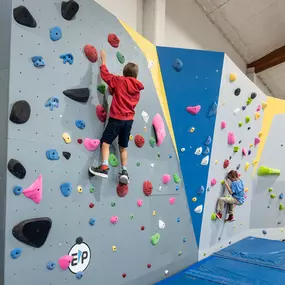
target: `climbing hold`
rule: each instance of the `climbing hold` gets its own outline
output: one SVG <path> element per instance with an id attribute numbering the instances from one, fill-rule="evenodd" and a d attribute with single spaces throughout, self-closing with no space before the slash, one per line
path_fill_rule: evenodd
<path id="1" fill-rule="evenodd" d="M 279 199 L 283 199 L 284 197 L 283 193 L 282 192 L 279 196 Z"/>
<path id="2" fill-rule="evenodd" d="M 244 188 L 244 192 L 248 192 L 248 188 Z"/>
<path id="3" fill-rule="evenodd" d="M 64 60 L 63 61 L 63 64 L 70 63 L 68 64 L 72 65 L 74 61 L 74 56 L 70 53 L 66 53 L 68 54 L 64 54 L 60 55 L 60 59 Z"/>
<path id="4" fill-rule="evenodd" d="M 223 165 L 224 170 L 225 169 L 229 166 L 230 162 L 229 160 L 225 159 Z"/>
<path id="5" fill-rule="evenodd" d="M 62 137 L 66 144 L 72 143 L 71 142 L 71 138 L 69 134 L 68 133 L 64 133 L 63 132 Z"/>
<path id="6" fill-rule="evenodd" d="M 92 208 L 90 209 L 94 208 L 95 205 L 93 205 L 95 204 L 91 202 L 89 205 L 89 208 Z"/>
<path id="7" fill-rule="evenodd" d="M 208 136 L 208 137 L 204 144 L 207 146 L 211 144 L 212 140 L 210 136 Z"/>
<path id="8" fill-rule="evenodd" d="M 180 72 L 180 70 L 181 70 L 183 66 L 183 62 L 178 58 L 177 57 L 173 63 L 173 65 L 172 65 L 174 69 L 178 72 Z"/>
<path id="9" fill-rule="evenodd" d="M 271 195 L 270 193 L 270 198 L 273 199 L 277 196 L 273 193 Z"/>
<path id="10" fill-rule="evenodd" d="M 236 140 L 235 134 L 233 132 L 229 132 L 228 135 L 228 144 L 231 145 L 235 144 Z"/>
<path id="11" fill-rule="evenodd" d="M 116 34 L 109 34 L 108 37 L 108 41 L 111 46 L 115 48 L 118 48 L 119 46 L 120 41 L 118 37 L 117 38 Z"/>
<path id="12" fill-rule="evenodd" d="M 201 106 L 199 105 L 195 106 L 188 106 L 186 109 L 189 113 L 193 115 L 197 115 L 200 111 L 201 110 Z"/>
<path id="13" fill-rule="evenodd" d="M 242 148 L 242 152 L 243 156 L 246 156 L 247 154 L 247 152 L 245 148 Z"/>
<path id="14" fill-rule="evenodd" d="M 95 218 L 91 218 L 89 221 L 89 223 L 92 227 L 93 225 L 94 227 L 96 220 Z"/>
<path id="15" fill-rule="evenodd" d="M 193 126 L 190 130 L 191 134 L 192 133 L 196 130 L 195 129 Z"/>
<path id="16" fill-rule="evenodd" d="M 156 212 L 157 211 L 153 210 L 152 215 L 155 216 L 156 216 Z"/>
<path id="17" fill-rule="evenodd" d="M 14 187 L 13 190 L 14 195 L 18 196 L 21 195 L 23 188 L 22 187 L 17 185 L 17 186 Z"/>
<path id="18" fill-rule="evenodd" d="M 97 87 L 97 91 L 101 93 L 103 95 L 105 95 L 106 91 L 107 88 L 105 84 L 99 84 Z"/>
<path id="19" fill-rule="evenodd" d="M 175 197 L 171 197 L 169 200 L 169 202 L 172 206 L 173 204 L 174 206 L 176 199 Z"/>
<path id="20" fill-rule="evenodd" d="M 138 207 L 142 207 L 143 203 L 143 200 L 139 199 L 138 201 L 137 199 L 137 203 Z"/>
<path id="21" fill-rule="evenodd" d="M 234 146 L 233 151 L 235 153 L 237 153 L 239 150 L 239 146 Z"/>
<path id="22" fill-rule="evenodd" d="M 149 181 L 144 181 L 143 186 L 143 191 L 146 196 L 150 196 L 152 193 L 153 187 L 151 182 Z"/>
<path id="23" fill-rule="evenodd" d="M 255 111 L 259 112 L 261 109 L 261 105 L 258 105 L 257 110 Z"/>
<path id="24" fill-rule="evenodd" d="M 37 204 L 39 204 L 42 198 L 42 175 L 40 175 L 29 187 L 23 190 L 23 194 L 28 198 L 32 200 Z"/>
<path id="25" fill-rule="evenodd" d="M 214 177 L 211 181 L 211 185 L 212 187 L 215 186 L 217 182 L 215 178 Z"/>
<path id="26" fill-rule="evenodd" d="M 172 177 L 168 174 L 164 174 L 162 178 L 162 181 L 164 184 L 168 184 L 170 182 L 171 178 Z"/>
<path id="27" fill-rule="evenodd" d="M 154 147 L 156 143 L 156 142 L 155 138 L 151 137 L 150 136 L 149 142 L 151 147 Z"/>
<path id="28" fill-rule="evenodd" d="M 196 149 L 195 154 L 196 155 L 201 155 L 202 153 L 202 149 L 203 151 L 202 147 L 200 147 Z"/>
<path id="29" fill-rule="evenodd" d="M 16 259 L 20 257 L 22 253 L 22 249 L 18 248 L 16 248 L 10 252 L 10 255 L 12 259 Z"/>
<path id="30" fill-rule="evenodd" d="M 178 254 L 180 257 L 182 255 L 182 251 L 179 251 Z"/>
<path id="31" fill-rule="evenodd" d="M 232 82 L 236 81 L 237 77 L 235 74 L 231 73 L 229 77 L 230 82 Z"/>
<path id="32" fill-rule="evenodd" d="M 241 92 L 241 90 L 242 89 L 238 88 L 234 91 L 234 95 L 236 96 L 239 96 Z"/>
<path id="33" fill-rule="evenodd" d="M 202 195 L 205 191 L 205 190 L 204 186 L 201 186 L 199 190 L 197 192 L 198 195 Z"/>
<path id="34" fill-rule="evenodd" d="M 224 185 L 225 184 L 225 180 L 221 180 L 221 185 Z"/>
<path id="35" fill-rule="evenodd" d="M 256 112 L 255 115 L 255 120 L 258 120 L 260 117 L 260 113 Z"/>
<path id="36" fill-rule="evenodd" d="M 208 155 L 210 152 L 210 148 L 206 146 L 203 152 L 204 155 Z"/>
<path id="37" fill-rule="evenodd" d="M 29 120 L 31 112 L 31 108 L 28 102 L 24 100 L 21 100 L 14 103 L 12 109 L 11 108 L 10 118 L 9 116 L 10 121 L 16 124 L 23 124 L 27 122 Z"/>
<path id="38" fill-rule="evenodd" d="M 104 123 L 105 122 L 107 118 L 107 114 L 103 106 L 101 105 L 97 105 L 96 108 L 96 113 L 97 117 L 100 121 Z"/>
<path id="39" fill-rule="evenodd" d="M 76 127 L 82 130 L 85 129 L 86 126 L 84 121 L 82 120 L 76 120 L 75 123 Z"/>
<path id="40" fill-rule="evenodd" d="M 246 162 L 245 167 L 245 171 L 247 171 L 249 169 L 250 165 L 248 162 Z"/>
<path id="41" fill-rule="evenodd" d="M 10 159 L 8 163 L 8 169 L 11 174 L 20 179 L 23 179 L 25 177 L 26 173 L 26 169 L 24 167 L 18 160 L 14 159 Z"/>
<path id="42" fill-rule="evenodd" d="M 223 121 L 221 123 L 221 129 L 225 129 L 226 127 L 226 123 L 227 122 Z"/>
<path id="43" fill-rule="evenodd" d="M 238 108 L 237 108 L 233 111 L 234 115 L 237 115 L 239 113 L 240 109 Z"/>
<path id="44" fill-rule="evenodd" d="M 159 220 L 159 227 L 160 229 L 164 229 L 165 227 L 165 223 L 161 220 Z"/>
<path id="45" fill-rule="evenodd" d="M 250 144 L 249 147 L 252 148 L 253 146 L 253 144 Z"/>
<path id="46" fill-rule="evenodd" d="M 144 145 L 145 142 L 144 138 L 140 135 L 138 133 L 135 137 L 135 143 L 138 148 L 142 148 Z"/>
<path id="47" fill-rule="evenodd" d="M 198 205 L 200 206 L 197 206 L 194 210 L 197 214 L 201 214 L 203 210 L 203 205 Z"/>
<path id="48" fill-rule="evenodd" d="M 30 28 L 34 28 L 38 26 L 37 25 L 36 21 L 31 14 L 28 9 L 24 6 L 19 6 L 13 9 L 13 14 L 15 21 L 19 24 Z"/>
<path id="49" fill-rule="evenodd" d="M 197 200 L 196 196 L 195 198 L 194 196 L 192 199 L 192 202 L 196 202 Z"/>
<path id="50" fill-rule="evenodd" d="M 83 142 L 85 147 L 88 151 L 95 151 L 98 147 L 100 145 L 100 141 L 99 139 L 95 139 L 85 138 Z"/>
<path id="51" fill-rule="evenodd" d="M 80 186 L 77 186 L 77 191 L 80 193 L 84 192 L 83 191 L 83 190 L 82 186 L 78 185 Z"/>
<path id="52" fill-rule="evenodd" d="M 134 219 L 134 215 L 132 213 L 130 216 L 130 219 Z"/>
<path id="53" fill-rule="evenodd" d="M 116 224 L 118 220 L 118 217 L 116 216 L 112 216 L 110 219 L 110 221 L 112 224 Z"/>
<path id="54" fill-rule="evenodd" d="M 252 99 L 249 97 L 246 102 L 247 106 L 251 104 L 252 103 Z"/>
<path id="55" fill-rule="evenodd" d="M 177 185 L 178 184 L 182 181 L 181 180 L 177 173 L 174 173 L 173 176 L 174 181 Z"/>
<path id="56" fill-rule="evenodd" d="M 179 224 L 180 222 L 180 218 L 178 216 L 177 221 Z"/>
<path id="57" fill-rule="evenodd" d="M 263 133 L 261 132 L 259 132 L 258 135 L 259 139 L 261 137 Z"/>
<path id="58" fill-rule="evenodd" d="M 185 148 L 181 148 L 181 152 L 185 152 Z"/>
<path id="59" fill-rule="evenodd" d="M 148 123 L 149 119 L 149 115 L 144 111 L 143 110 L 141 114 L 142 118 L 146 124 Z"/>
<path id="60" fill-rule="evenodd" d="M 57 149 L 51 149 L 46 151 L 46 155 L 47 159 L 52 160 L 59 160 L 59 156 L 57 151 L 55 150 Z"/>
<path id="61" fill-rule="evenodd" d="M 151 264 L 147 264 L 147 268 L 151 268 Z"/>
<path id="62" fill-rule="evenodd" d="M 35 56 L 31 58 L 32 61 L 35 67 L 40 68 L 45 66 L 45 64 L 44 60 L 42 56 Z"/>
<path id="63" fill-rule="evenodd" d="M 77 13 L 79 9 L 79 4 L 74 0 L 70 0 L 68 1 L 63 1 L 61 7 L 61 13 L 63 18 L 69 21 L 73 19 Z"/>
<path id="64" fill-rule="evenodd" d="M 115 252 L 117 251 L 117 247 L 113 245 L 112 247 L 112 251 Z"/>
<path id="65" fill-rule="evenodd" d="M 280 204 L 279 206 L 279 210 L 284 210 L 285 208 L 283 204 Z"/>
<path id="66" fill-rule="evenodd" d="M 268 190 L 269 193 L 273 191 L 272 187 L 271 189 L 270 187 Z"/>
<path id="67" fill-rule="evenodd" d="M 208 113 L 208 117 L 210 117 L 215 116 L 217 112 L 217 108 L 218 106 L 216 102 L 213 102 L 213 103 Z"/>
<path id="68" fill-rule="evenodd" d="M 141 226 L 141 230 L 144 231 L 145 227 L 143 226 Z"/>
<path id="69" fill-rule="evenodd" d="M 90 90 L 87 88 L 81 88 L 77 89 L 70 89 L 63 91 L 63 94 L 69 98 L 75 101 L 83 103 L 87 102 L 89 98 L 90 94 Z"/>
<path id="70" fill-rule="evenodd" d="M 133 140 L 133 136 L 131 134 L 129 137 L 129 140 Z"/>
<path id="71" fill-rule="evenodd" d="M 279 169 L 275 169 L 264 166 L 260 166 L 257 173 L 258 176 L 276 175 L 280 175 L 281 171 Z"/>
<path id="72" fill-rule="evenodd" d="M 186 243 L 187 239 L 185 238 L 183 238 L 183 243 Z"/>
<path id="73" fill-rule="evenodd" d="M 260 143 L 260 139 L 256 137 L 254 140 L 254 145 L 256 146 Z"/>
<path id="74" fill-rule="evenodd" d="M 62 194 L 64 195 L 62 196 L 68 197 L 70 196 L 72 191 L 72 187 L 71 183 L 67 183 L 69 182 L 65 183 L 64 183 L 60 185 L 60 189 Z"/>
<path id="75" fill-rule="evenodd" d="M 57 41 L 61 39 L 62 37 L 62 31 L 60 27 L 57 26 L 50 29 L 50 39 L 53 41 Z"/>
<path id="76" fill-rule="evenodd" d="M 128 193 L 128 184 L 124 184 L 118 183 L 116 190 L 117 191 L 117 195 L 120 197 L 125 197 Z"/>
<path id="77" fill-rule="evenodd" d="M 252 92 L 250 98 L 253 99 L 254 99 L 258 96 L 257 95 L 254 91 L 253 94 Z"/>
<path id="78" fill-rule="evenodd" d="M 217 218 L 216 213 L 212 213 L 211 216 L 211 220 L 216 220 Z"/>
<path id="79" fill-rule="evenodd" d="M 154 130 L 156 142 L 157 146 L 160 146 L 163 142 L 166 136 L 166 133 L 164 123 L 162 117 L 157 113 L 153 119 L 152 123 Z"/>
<path id="80" fill-rule="evenodd" d="M 19 241 L 36 248 L 39 248 L 44 245 L 49 234 L 52 224 L 52 222 L 50 218 L 44 217 L 46 218 L 37 218 L 25 220 L 18 224 L 13 227 L 12 232 L 13 236 Z"/>
<path id="81" fill-rule="evenodd" d="M 201 164 L 201 165 L 206 166 L 208 165 L 209 161 L 209 156 L 208 155 L 202 159 Z"/>
<path id="82" fill-rule="evenodd" d="M 262 107 L 263 111 L 267 106 L 267 103 L 266 102 L 262 102 Z"/>
<path id="83" fill-rule="evenodd" d="M 242 106 L 242 109 L 243 111 L 246 110 L 246 106 Z"/>
<path id="84" fill-rule="evenodd" d="M 148 60 L 148 69 L 151 70 L 154 65 L 154 61 L 152 60 Z"/>
<path id="85" fill-rule="evenodd" d="M 117 52 L 116 54 L 118 61 L 122 64 L 126 63 L 125 62 L 125 57 L 124 56 L 121 52 Z"/>
<path id="86" fill-rule="evenodd" d="M 48 99 L 47 100 L 45 103 L 45 107 L 49 108 L 51 110 L 49 111 L 53 111 L 54 108 L 58 108 L 59 106 L 59 101 L 58 97 L 54 96 L 52 97 L 51 97 Z"/>
<path id="87" fill-rule="evenodd" d="M 94 193 L 95 189 L 92 185 L 89 190 L 90 193 Z"/>
<path id="88" fill-rule="evenodd" d="M 115 155 L 111 153 L 110 153 L 109 157 L 109 161 L 108 159 L 110 165 L 113 167 L 117 167 L 119 165 L 119 161 Z"/>
<path id="89" fill-rule="evenodd" d="M 88 44 L 84 46 L 84 51 L 85 55 L 90 62 L 95 63 L 98 59 L 98 54 L 97 50 L 93 45 L 89 44 Z"/>
<path id="90" fill-rule="evenodd" d="M 239 163 L 236 168 L 237 172 L 240 168 L 241 166 Z"/>
<path id="91" fill-rule="evenodd" d="M 127 274 L 126 276 L 126 273 L 123 273 L 122 276 L 124 278 L 126 278 Z"/>
<path id="92" fill-rule="evenodd" d="M 73 259 L 73 257 L 69 255 L 66 255 L 62 257 L 58 260 L 59 265 L 62 270 L 64 270 L 68 269 L 69 266 Z"/>
<path id="93" fill-rule="evenodd" d="M 249 123 L 251 119 L 250 116 L 246 116 L 245 121 L 247 123 Z"/>
<path id="94" fill-rule="evenodd" d="M 52 270 L 55 268 L 56 264 L 55 262 L 50 262 L 52 261 L 48 262 L 47 267 L 47 269 L 51 271 Z"/>
<path id="95" fill-rule="evenodd" d="M 83 276 L 83 272 L 80 271 L 76 273 L 76 277 L 79 281 Z"/>
<path id="96" fill-rule="evenodd" d="M 83 140 L 80 138 L 77 139 L 78 144 L 82 144 Z"/>
<path id="97" fill-rule="evenodd" d="M 249 156 L 251 154 L 251 150 L 249 148 L 248 153 Z"/>
<path id="98" fill-rule="evenodd" d="M 242 121 L 241 123 L 240 121 L 238 124 L 239 127 L 242 127 L 243 125 Z"/>
<path id="99" fill-rule="evenodd" d="M 159 243 L 160 239 L 160 235 L 161 234 L 158 233 L 154 234 L 151 238 L 151 244 L 155 246 L 156 245 Z"/>
<path id="100" fill-rule="evenodd" d="M 259 162 L 257 160 L 253 160 L 252 165 L 254 166 Z"/>

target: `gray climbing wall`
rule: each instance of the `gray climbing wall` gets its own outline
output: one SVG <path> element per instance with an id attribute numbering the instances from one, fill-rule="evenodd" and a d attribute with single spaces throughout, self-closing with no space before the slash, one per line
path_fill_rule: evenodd
<path id="1" fill-rule="evenodd" d="M 24 4 L 37 21 L 37 28 L 31 29 L 18 24 L 7 16 L 12 14 L 10 1 L 1 2 L 0 16 L 3 12 L 6 17 L 0 17 L 0 34 L 6 45 L 10 45 L 8 34 L 11 29 L 9 95 L 7 90 L 8 80 L 8 71 L 2 71 L 2 57 L 0 63 L 1 109 L 3 127 L 0 146 L 5 150 L 1 155 L 1 175 L 1 205 L 6 205 L 6 220 L 1 223 L 1 228 L 5 227 L 5 235 L 1 234 L 0 253 L 5 238 L 5 274 L 0 274 L 0 283 L 5 285 L 36 284 L 50 285 L 67 284 L 120 284 L 152 284 L 166 277 L 165 270 L 172 274 L 197 261 L 197 249 L 184 190 L 183 179 L 177 190 L 173 180 L 166 186 L 161 183 L 162 175 L 178 173 L 181 177 L 179 166 L 169 132 L 161 148 L 151 148 L 148 142 L 151 135 L 151 121 L 156 113 L 163 114 L 145 57 L 115 17 L 91 0 L 79 1 L 80 9 L 74 20 L 68 21 L 62 18 L 60 11 L 61 1 L 27 0 L 23 1 L 17 0 L 13 1 L 13 8 Z M 85 44 L 93 44 L 98 50 L 102 48 L 106 50 L 109 70 L 116 74 L 121 74 L 123 66 L 117 61 L 116 55 L 117 49 L 112 48 L 107 41 L 108 33 L 115 33 L 121 40 L 119 51 L 125 55 L 126 60 L 138 63 L 140 70 L 139 78 L 145 86 L 138 106 L 132 133 L 144 135 L 146 143 L 142 149 L 138 149 L 132 140 L 130 143 L 128 168 L 130 176 L 129 194 L 124 198 L 119 198 L 116 193 L 117 177 L 120 168 L 111 168 L 108 181 L 88 177 L 88 166 L 99 163 L 100 151 L 88 152 L 82 144 L 78 144 L 77 139 L 101 137 L 104 126 L 96 117 L 95 106 L 105 100 L 97 90 L 97 85 L 101 83 L 98 63 L 93 64 L 88 61 L 82 51 Z M 39 217 L 51 217 L 53 225 L 45 245 L 40 248 L 33 248 L 18 241 L 12 235 L 13 226 L 24 220 Z M 79 270 L 77 265 L 63 272 L 58 265 L 52 272 L 46 269 L 48 261 L 58 262 L 59 258 L 67 254 L 74 245 L 77 237 L 82 237 L 84 242 L 90 247 L 91 259 L 88 266 L 81 258 L 81 269 L 86 269 L 82 278 L 79 282 L 71 271 Z M 5 128 L 8 116 L 5 100 L 9 100 L 9 112 L 14 101 L 26 99 L 30 103 L 32 111 L 29 121 L 21 126 L 8 121 L 8 146 L 6 159 L 6 143 Z M 32 184 L 41 173 L 43 177 L 43 198 L 39 206 L 24 196 L 15 196 L 12 190 L 15 185 L 20 185 L 25 188 Z M 71 88 L 90 87 L 91 97 L 86 104 L 78 103 L 64 96 L 61 91 Z M 6 171 L 6 161 L 14 157 L 26 167 L 27 175 L 23 180 L 19 180 Z M 64 36 L 57 42 L 52 42 L 49 37 L 49 29 L 55 26 L 61 27 Z M 60 107 L 51 111 L 45 107 L 46 99 L 56 95 L 60 101 Z M 35 69 L 30 58 L 37 55 L 43 56 L 46 66 L 41 69 Z M 65 198 L 60 191 L 60 185 L 65 182 L 70 182 L 73 188 L 71 196 Z M 150 180 L 153 185 L 153 194 L 149 197 L 144 196 L 142 187 L 144 180 Z M 58 161 L 47 160 L 45 153 L 47 149 L 56 149 L 61 157 Z M 74 57 L 74 65 L 64 64 L 59 56 L 66 53 L 72 53 Z M 22 255 L 13 261 L 9 252 L 15 248 L 22 248 Z M 160 242 L 154 247 L 150 242 L 151 236 L 159 232 L 161 236 Z M 75 121 L 79 119 L 84 120 L 87 127 L 83 130 L 76 129 Z M 142 120 L 141 113 L 144 109 L 149 114 L 150 118 L 148 125 Z M 61 135 L 68 132 L 73 141 L 66 145 Z M 9 49 L 6 49 L 3 67 L 8 69 Z M 120 218 L 116 225 L 110 224 L 110 219 L 114 214 Z M 62 151 L 69 151 L 72 157 L 67 161 L 62 155 Z M 164 230 L 157 227 L 160 219 L 166 224 Z M 115 143 L 111 150 L 118 157 L 118 150 Z M 174 205 L 170 205 L 169 200 L 172 196 L 177 199 Z M 142 199 L 144 203 L 142 207 L 137 206 L 137 199 Z M 96 218 L 95 226 L 89 225 L 90 218 Z M 83 188 L 82 194 L 77 191 L 78 185 Z M 89 188 L 94 187 L 96 192 L 90 193 Z M 95 208 L 88 208 L 91 202 L 95 204 Z M 117 252 L 112 252 L 112 246 L 116 246 Z M 3 184 L 7 174 L 7 187 Z M 116 203 L 115 207 L 110 206 L 112 202 Z M 5 46 L 1 40 L 0 48 Z M 134 219 L 129 218 L 133 213 Z"/>
<path id="2" fill-rule="evenodd" d="M 254 116 L 258 106 L 267 98 L 237 67 L 229 58 L 225 55 L 217 116 L 214 135 L 211 162 L 208 178 L 209 191 L 206 192 L 206 196 L 202 226 L 199 251 L 200 258 L 207 256 L 232 242 L 238 241 L 245 236 L 248 236 L 248 231 L 250 227 L 251 201 L 255 199 L 253 188 L 253 168 L 252 163 L 256 158 L 257 147 L 250 147 L 254 142 L 254 138 L 257 137 L 261 129 L 263 114 L 263 110 L 260 111 L 260 118 L 256 121 Z M 211 221 L 211 214 L 216 210 L 216 203 L 219 197 L 228 193 L 226 189 L 220 183 L 225 177 L 229 170 L 234 169 L 240 164 L 239 172 L 246 188 L 248 188 L 247 197 L 244 205 L 235 207 L 235 215 L 236 221 L 232 223 L 225 223 L 221 221 Z M 234 132 L 236 136 L 236 144 L 233 146 L 239 146 L 239 153 L 233 153 L 233 147 L 228 145 L 227 138 L 229 132 Z M 244 111 L 241 106 L 246 106 L 246 101 L 253 91 L 258 95 Z M 247 157 L 242 156 L 242 148 L 251 149 L 251 154 Z M 225 159 L 230 159 L 230 165 L 225 171 L 223 164 Z M 229 77 L 231 73 L 235 74 L 237 78 L 235 82 L 230 82 Z M 217 179 L 217 184 L 213 187 L 209 187 L 213 178 Z M 238 88 L 242 89 L 239 96 L 235 96 L 234 91 Z M 250 123 L 246 124 L 245 119 L 246 115 L 251 117 Z M 221 125 L 222 120 L 226 122 L 226 128 L 222 130 Z M 249 170 L 245 171 L 246 162 L 250 164 Z M 239 122 L 243 123 L 243 127 L 239 127 Z M 261 213 L 259 209 L 257 213 Z"/>

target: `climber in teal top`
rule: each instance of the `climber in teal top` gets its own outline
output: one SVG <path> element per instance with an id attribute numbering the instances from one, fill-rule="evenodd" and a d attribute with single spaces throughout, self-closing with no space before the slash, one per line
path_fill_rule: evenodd
<path id="1" fill-rule="evenodd" d="M 231 185 L 229 185 L 225 180 L 225 185 L 228 191 L 231 195 L 232 196 L 226 196 L 218 198 L 216 218 L 217 217 L 220 221 L 222 218 L 222 212 L 224 208 L 225 204 L 227 204 L 229 209 L 229 215 L 227 219 L 226 218 L 226 222 L 231 222 L 235 220 L 234 216 L 233 215 L 234 205 L 241 205 L 243 204 L 245 200 L 244 193 L 244 186 L 243 182 L 239 177 L 238 172 L 234 170 L 232 170 L 228 173 L 227 178 L 231 181 Z"/>

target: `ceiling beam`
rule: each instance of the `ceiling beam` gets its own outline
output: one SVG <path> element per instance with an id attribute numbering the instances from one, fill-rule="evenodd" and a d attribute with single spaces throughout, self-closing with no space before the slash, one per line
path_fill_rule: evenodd
<path id="1" fill-rule="evenodd" d="M 247 65 L 248 68 L 253 68 L 255 69 L 255 73 L 259 73 L 277 65 L 281 64 L 281 63 L 285 62 L 285 46 L 282 47 L 274 51 L 255 61 Z"/>

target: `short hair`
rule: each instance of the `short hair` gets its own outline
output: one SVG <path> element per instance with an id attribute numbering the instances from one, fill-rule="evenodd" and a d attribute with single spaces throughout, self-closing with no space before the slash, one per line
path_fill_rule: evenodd
<path id="1" fill-rule="evenodd" d="M 124 77 L 132 77 L 137 78 L 139 70 L 138 65 L 134 63 L 130 62 L 131 63 L 126 64 L 123 70 L 123 73 Z"/>
<path id="2" fill-rule="evenodd" d="M 237 171 L 236 170 L 232 170 L 228 173 L 227 177 L 230 178 L 238 178 L 239 176 Z"/>

